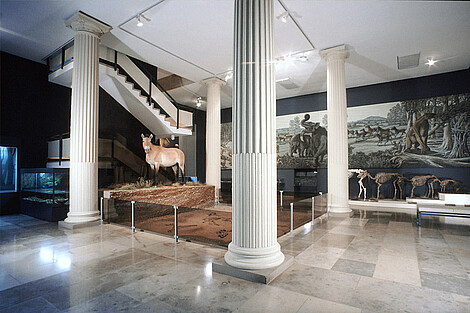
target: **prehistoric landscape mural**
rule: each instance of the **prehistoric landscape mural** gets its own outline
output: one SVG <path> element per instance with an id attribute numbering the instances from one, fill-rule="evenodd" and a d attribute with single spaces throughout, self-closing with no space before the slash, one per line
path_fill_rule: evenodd
<path id="1" fill-rule="evenodd" d="M 352 107 L 347 110 L 348 120 L 349 168 L 390 168 L 413 167 L 470 167 L 469 133 L 470 129 L 470 93 L 456 95 Z M 328 129 L 326 110 L 277 117 L 277 158 L 278 168 L 323 168 L 327 166 L 326 138 Z M 221 129 L 221 164 L 224 169 L 231 169 L 232 137 L 232 123 L 223 123 Z"/>

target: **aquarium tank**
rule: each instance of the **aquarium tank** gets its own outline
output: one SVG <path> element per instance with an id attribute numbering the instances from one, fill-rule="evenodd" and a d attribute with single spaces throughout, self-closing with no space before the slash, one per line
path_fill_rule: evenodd
<path id="1" fill-rule="evenodd" d="M 17 191 L 17 147 L 10 147 L 0 146 L 0 193 L 15 192 Z"/>

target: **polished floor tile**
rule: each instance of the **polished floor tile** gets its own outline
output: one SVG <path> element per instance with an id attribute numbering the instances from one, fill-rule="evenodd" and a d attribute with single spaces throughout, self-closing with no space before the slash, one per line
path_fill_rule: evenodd
<path id="1" fill-rule="evenodd" d="M 327 269 L 331 269 L 345 251 L 346 250 L 342 249 L 331 247 L 316 246 L 312 245 L 304 251 L 295 257 L 295 262 L 305 265 Z"/>
<path id="2" fill-rule="evenodd" d="M 465 279 L 452 277 L 436 274 L 422 272 L 421 274 L 422 286 L 425 287 L 437 290 L 450 292 L 453 293 L 465 296 L 470 297 L 470 279 Z"/>
<path id="3" fill-rule="evenodd" d="M 351 260 L 343 259 L 339 259 L 334 265 L 331 270 L 342 272 L 359 275 L 368 277 L 372 277 L 374 274 L 376 265 L 371 263 L 360 262 Z"/>
<path id="4" fill-rule="evenodd" d="M 331 217 L 314 224 L 307 224 L 296 230 L 293 237 L 286 235 L 279 238 L 282 252 L 295 256 L 294 265 L 268 285 L 257 284 L 212 272 L 212 261 L 223 257 L 227 249 L 187 242 L 174 243 L 171 237 L 142 232 L 132 234 L 129 228 L 108 224 L 70 231 L 59 229 L 56 223 L 49 223 L 22 215 L 0 217 L 0 312 L 227 312 L 470 312 L 470 228 L 459 225 L 441 225 L 437 219 L 423 219 L 423 227 L 417 228 L 412 215 L 397 213 L 368 212 L 348 218 Z"/>
<path id="5" fill-rule="evenodd" d="M 420 273 L 417 260 L 405 257 L 393 256 L 385 254 L 381 254 L 378 259 L 373 276 L 374 278 L 378 278 L 391 281 L 419 286 L 421 286 Z"/>
<path id="6" fill-rule="evenodd" d="M 267 286 L 254 295 L 239 308 L 238 307 L 238 312 L 269 313 L 297 313 L 309 298 L 309 297 L 303 294 L 275 287 Z"/>

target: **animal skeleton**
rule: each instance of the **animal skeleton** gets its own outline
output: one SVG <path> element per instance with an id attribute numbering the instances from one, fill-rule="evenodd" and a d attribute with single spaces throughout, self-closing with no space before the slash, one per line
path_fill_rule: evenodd
<path id="1" fill-rule="evenodd" d="M 387 182 L 394 177 L 401 177 L 401 175 L 397 173 L 387 173 L 383 172 L 377 173 L 373 178 L 367 171 L 367 173 L 366 175 L 377 183 L 378 187 L 377 194 L 377 200 L 379 199 L 380 193 L 380 188 L 383 184 Z M 395 194 L 396 192 L 396 179 L 393 183 L 395 190 Z"/>
<path id="2" fill-rule="evenodd" d="M 434 192 L 433 185 L 432 187 L 433 182 L 428 182 L 431 179 L 437 179 L 437 177 L 433 175 L 425 175 L 421 176 L 416 176 L 410 179 L 413 187 L 412 186 L 411 198 L 413 198 L 414 193 L 414 189 L 417 187 L 425 185 L 427 182 L 428 184 L 429 188 L 428 192 L 427 197 L 430 197 L 432 191 L 432 195 Z"/>
<path id="3" fill-rule="evenodd" d="M 366 189 L 364 185 L 363 184 L 363 180 L 366 176 L 367 177 L 368 172 L 366 170 L 358 169 L 348 169 L 348 178 L 354 177 L 352 176 L 355 174 L 357 174 L 359 187 L 360 191 L 358 195 L 358 197 L 359 199 L 361 195 L 364 190 L 364 199 L 366 199 Z"/>

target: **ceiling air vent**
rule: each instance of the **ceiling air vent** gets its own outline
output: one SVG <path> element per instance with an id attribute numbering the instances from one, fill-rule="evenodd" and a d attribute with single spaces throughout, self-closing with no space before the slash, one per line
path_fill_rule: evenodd
<path id="1" fill-rule="evenodd" d="M 404 56 L 397 56 L 397 66 L 399 70 L 413 68 L 418 66 L 419 64 L 420 53 L 415 53 L 417 54 L 413 54 Z"/>
<path id="2" fill-rule="evenodd" d="M 276 81 L 277 83 L 286 89 L 295 89 L 300 87 L 300 86 L 294 83 L 290 78 L 285 78 L 287 79 L 283 79 Z"/>

